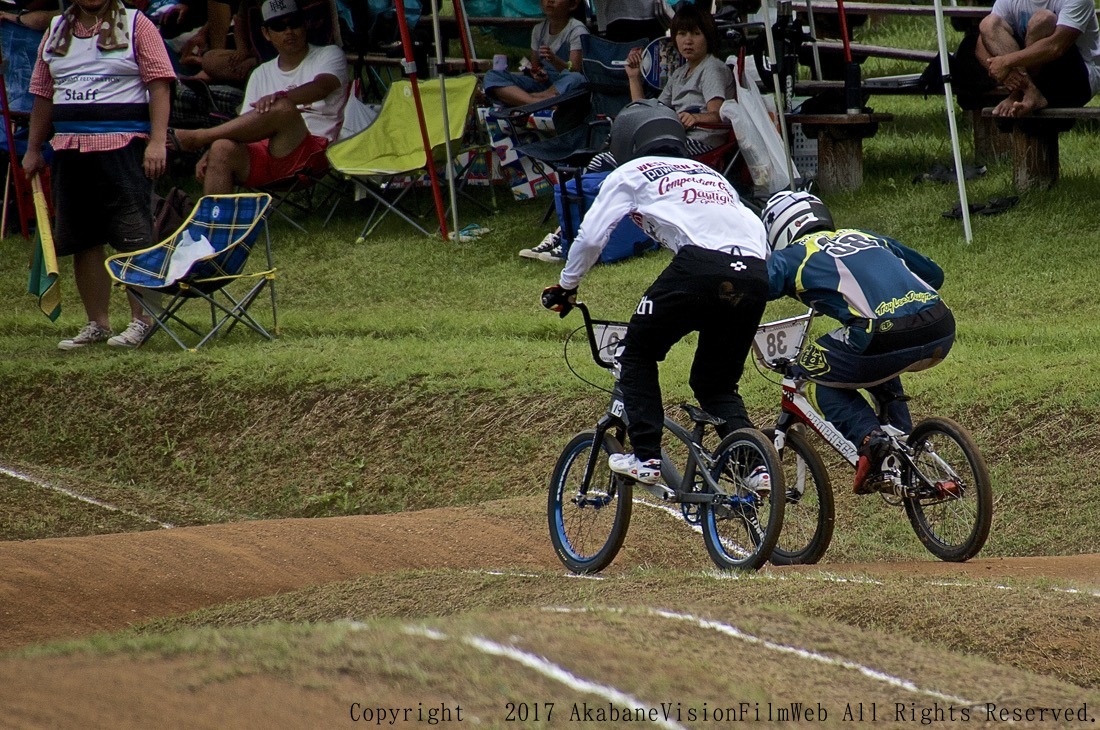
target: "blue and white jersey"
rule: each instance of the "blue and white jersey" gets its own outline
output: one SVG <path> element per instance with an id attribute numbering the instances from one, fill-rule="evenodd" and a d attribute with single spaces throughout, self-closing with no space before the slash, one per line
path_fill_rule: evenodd
<path id="1" fill-rule="evenodd" d="M 768 262 L 769 280 L 769 299 L 791 296 L 846 325 L 860 318 L 868 320 L 897 318 L 925 310 L 941 301 L 937 290 L 944 281 L 944 272 L 934 261 L 890 238 L 857 229 L 842 229 L 835 231 L 818 231 L 804 236 L 772 255 Z"/>
<path id="2" fill-rule="evenodd" d="M 576 288 L 584 274 L 597 262 L 613 231 L 623 217 L 628 215 L 651 238 L 675 253 L 685 246 L 693 246 L 751 258 L 766 259 L 769 252 L 765 230 L 759 218 L 742 203 L 737 193 L 722 175 L 704 164 L 687 158 L 648 156 L 633 160 L 610 173 L 586 214 L 569 252 L 559 283 L 565 289 Z"/>

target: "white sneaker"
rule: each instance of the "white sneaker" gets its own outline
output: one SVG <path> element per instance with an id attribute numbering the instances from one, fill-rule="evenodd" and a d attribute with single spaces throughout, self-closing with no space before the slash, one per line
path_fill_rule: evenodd
<path id="1" fill-rule="evenodd" d="M 58 349 L 67 351 L 84 347 L 88 345 L 106 341 L 110 338 L 113 333 L 109 328 L 104 328 L 94 321 L 90 321 L 85 325 L 75 337 L 63 340 L 58 343 Z"/>
<path id="2" fill-rule="evenodd" d="M 771 477 L 765 465 L 759 465 L 745 478 L 744 483 L 746 489 L 756 494 L 765 495 L 769 494 L 771 490 Z"/>
<path id="3" fill-rule="evenodd" d="M 614 472 L 631 478 L 645 484 L 655 484 L 661 480 L 661 459 L 653 459 L 642 462 L 633 454 L 612 454 L 609 458 L 608 462 L 610 469 Z"/>
<path id="4" fill-rule="evenodd" d="M 140 346 L 150 334 L 153 326 L 136 319 L 131 321 L 125 330 L 118 335 L 111 337 L 107 340 L 108 345 L 113 347 L 128 348 L 136 348 Z"/>
<path id="5" fill-rule="evenodd" d="M 524 249 L 519 252 L 519 256 L 534 259 L 543 259 L 543 255 L 548 253 L 556 247 L 560 248 L 560 234 L 556 232 L 551 232 L 545 236 L 543 240 L 534 248 Z"/>

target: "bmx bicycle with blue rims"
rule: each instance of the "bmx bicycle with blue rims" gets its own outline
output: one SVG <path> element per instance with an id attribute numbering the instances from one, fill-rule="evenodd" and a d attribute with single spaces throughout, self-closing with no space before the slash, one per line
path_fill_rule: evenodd
<path id="1" fill-rule="evenodd" d="M 557 556 L 568 569 L 581 575 L 601 571 L 614 560 L 624 541 L 632 514 L 634 488 L 641 488 L 663 503 L 678 504 L 687 521 L 701 529 L 710 558 L 721 569 L 757 570 L 767 561 L 782 529 L 785 491 L 778 456 L 770 440 L 755 429 L 737 429 L 725 437 L 712 452 L 702 445 L 706 433 L 723 422 L 689 403 L 681 406 L 694 425 L 690 430 L 666 416 L 664 429 L 686 448 L 687 456 L 682 473 L 666 451 L 662 450 L 662 479 L 651 486 L 612 472 L 607 464 L 609 455 L 623 452 L 627 424 L 621 395 L 617 385 L 618 365 L 616 360 L 627 323 L 592 319 L 584 302 L 575 304 L 585 322 L 570 335 L 565 344 L 565 360 L 571 371 L 584 381 L 611 394 L 609 407 L 593 429 L 577 433 L 564 448 L 553 470 L 548 491 L 548 526 Z M 616 385 L 609 389 L 586 380 L 569 363 L 569 346 L 575 335 L 584 330 L 594 362 L 613 376 Z"/>
<path id="2" fill-rule="evenodd" d="M 993 514 L 993 498 L 988 470 L 979 449 L 968 430 L 948 417 L 925 418 L 906 434 L 889 422 L 886 402 L 876 403 L 879 420 L 891 443 L 879 471 L 868 476 L 868 484 L 890 506 L 902 506 L 915 533 L 925 548 L 942 561 L 963 562 L 978 554 L 988 538 Z M 796 378 L 792 371 L 806 342 L 815 313 L 811 310 L 805 314 L 760 325 L 752 348 L 758 367 L 781 375 L 782 405 L 775 427 L 764 431 L 773 441 L 783 463 L 787 496 L 784 529 L 770 559 L 775 564 L 815 564 L 829 548 L 834 526 L 834 502 L 828 469 L 810 441 L 808 431 L 815 432 L 854 468 L 860 458 L 856 447 L 822 416 L 804 392 L 805 381 Z"/>

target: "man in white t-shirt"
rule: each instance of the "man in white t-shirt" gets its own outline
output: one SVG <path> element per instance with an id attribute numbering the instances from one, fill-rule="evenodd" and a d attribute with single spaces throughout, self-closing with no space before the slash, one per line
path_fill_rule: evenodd
<path id="1" fill-rule="evenodd" d="M 190 130 L 170 130 L 170 142 L 185 152 L 210 147 L 196 165 L 196 176 L 203 184 L 204 194 L 230 194 L 237 183 L 256 187 L 290 176 L 307 167 L 307 163 L 337 137 L 341 128 L 347 96 L 348 74 L 346 57 L 338 46 L 313 46 L 308 43 L 303 18 L 294 0 L 264 0 L 262 7 L 262 34 L 276 49 L 278 57 L 255 68 L 247 83 L 241 116 L 213 128 Z"/>
<path id="2" fill-rule="evenodd" d="M 1046 107 L 1083 107 L 1100 89 L 1100 29 L 1093 0 L 996 0 L 991 13 L 982 20 L 975 56 L 994 81 L 1008 88 L 1011 94 L 994 109 L 995 116 L 1017 117 L 1027 115 Z"/>

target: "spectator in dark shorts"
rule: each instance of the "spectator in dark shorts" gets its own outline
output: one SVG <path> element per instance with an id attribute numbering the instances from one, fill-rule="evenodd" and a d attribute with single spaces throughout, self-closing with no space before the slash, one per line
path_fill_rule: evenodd
<path id="1" fill-rule="evenodd" d="M 1015 117 L 1025 116 L 1046 107 L 1083 107 L 1100 89 L 1100 29 L 1093 0 L 996 0 L 991 13 L 982 20 L 975 55 L 992 79 L 1009 90 L 1009 96 L 994 108 L 994 116 Z"/>
<path id="2" fill-rule="evenodd" d="M 196 166 L 196 176 L 203 184 L 205 194 L 223 194 L 232 192 L 236 184 L 257 187 L 289 176 L 304 168 L 312 155 L 325 149 L 340 133 L 347 96 L 348 74 L 346 57 L 338 45 L 316 46 L 308 44 L 303 18 L 294 0 L 265 0 L 262 6 L 263 35 L 276 49 L 278 57 L 257 67 L 250 77 L 246 89 L 242 115 L 220 125 L 206 129 L 176 130 L 170 133 L 171 143 L 182 151 L 194 151 L 210 146 Z"/>
<path id="3" fill-rule="evenodd" d="M 23 159 L 23 169 L 29 178 L 46 168 L 41 149 L 53 126 L 51 176 L 55 216 L 54 236 L 58 255 L 73 255 L 77 288 L 89 322 L 75 337 L 60 341 L 59 349 L 72 350 L 103 341 L 117 347 L 134 347 L 142 343 L 152 323 L 134 297 L 130 298 L 131 322 L 121 334 L 113 336 L 108 314 L 111 285 L 105 266 L 105 243 L 124 253 L 152 246 L 151 180 L 164 173 L 166 160 L 166 132 L 170 101 L 170 84 L 175 76 L 163 42 L 154 25 L 142 13 L 124 7 L 121 0 L 75 0 L 68 10 L 53 20 L 42 41 L 29 88 L 35 99 L 31 115 L 28 150 Z"/>

